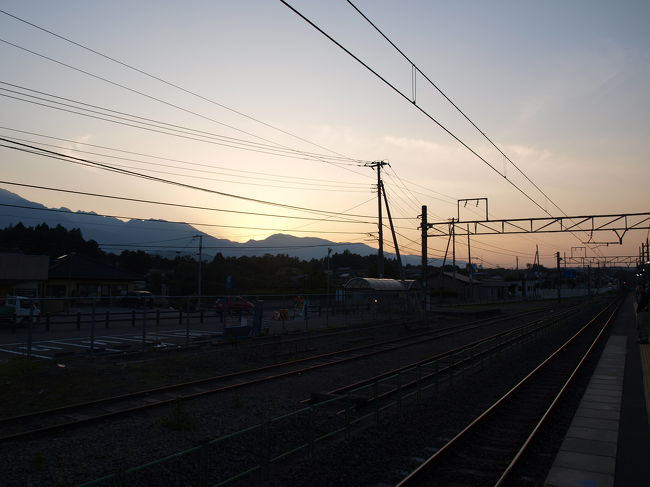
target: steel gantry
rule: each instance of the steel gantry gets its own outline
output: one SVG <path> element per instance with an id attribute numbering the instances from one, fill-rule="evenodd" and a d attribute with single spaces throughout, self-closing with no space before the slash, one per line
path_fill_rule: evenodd
<path id="1" fill-rule="evenodd" d="M 584 243 L 605 244 L 621 244 L 625 234 L 631 230 L 645 230 L 650 229 L 650 211 L 641 213 L 551 217 L 486 220 L 461 221 L 454 219 L 445 222 L 427 223 L 427 228 L 435 233 L 427 236 L 464 236 L 493 235 L 574 232 L 585 232 L 590 235 L 590 239 Z M 614 232 L 617 238 L 617 242 L 592 242 L 594 232 Z"/>
<path id="2" fill-rule="evenodd" d="M 639 260 L 638 256 L 596 256 L 586 257 L 582 256 L 578 257 L 574 256 L 566 256 L 562 258 L 565 265 L 579 265 L 583 266 L 592 265 L 599 265 L 604 267 L 609 266 L 624 266 L 629 267 L 633 265 L 638 265 Z"/>

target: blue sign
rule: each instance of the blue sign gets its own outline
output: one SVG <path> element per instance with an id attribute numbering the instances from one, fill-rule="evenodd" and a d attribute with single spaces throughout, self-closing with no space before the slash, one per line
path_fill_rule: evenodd
<path id="1" fill-rule="evenodd" d="M 228 290 L 232 289 L 232 277 L 233 276 L 229 275 L 226 277 L 226 281 L 225 285 Z"/>

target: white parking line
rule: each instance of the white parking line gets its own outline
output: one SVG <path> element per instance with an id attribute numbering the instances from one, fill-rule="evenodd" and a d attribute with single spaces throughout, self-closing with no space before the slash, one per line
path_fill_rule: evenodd
<path id="1" fill-rule="evenodd" d="M 24 352 L 20 352 L 11 350 L 4 349 L 0 349 L 0 352 L 4 352 L 6 353 L 19 355 L 24 356 L 28 355 Z M 36 354 L 31 354 L 32 357 L 34 357 L 46 359 L 53 359 L 53 357 Z"/>
<path id="2" fill-rule="evenodd" d="M 90 348 L 92 343 L 92 345 L 93 347 L 98 345 L 102 346 L 107 344 L 95 339 L 94 344 L 89 340 L 87 341 L 83 341 L 80 343 L 84 344 L 84 343 L 88 344 L 87 347 Z M 120 350 L 108 348 L 105 348 L 106 352 L 107 351 L 119 352 Z"/>
<path id="3" fill-rule="evenodd" d="M 71 343 L 59 341 L 52 341 L 52 343 L 55 343 L 67 346 L 79 347 L 84 348 L 91 348 L 90 345 L 86 345 Z M 104 349 L 108 351 L 120 352 L 120 350 L 112 349 L 108 349 Z M 89 341 L 87 342 L 81 342 L 84 343 L 90 343 Z"/>
<path id="4" fill-rule="evenodd" d="M 107 343 L 118 344 L 122 343 L 122 341 L 118 339 L 118 341 L 114 341 L 116 337 L 98 337 L 98 340 L 100 340 L 103 342 Z"/>
<path id="5" fill-rule="evenodd" d="M 142 337 L 137 338 L 137 336 L 133 336 L 135 337 L 133 338 L 122 337 L 121 340 L 128 341 L 142 342 Z M 152 341 L 150 340 L 145 340 L 147 344 L 148 343 L 152 343 Z"/>
<path id="6" fill-rule="evenodd" d="M 158 336 L 164 336 L 177 338 L 181 337 L 190 336 L 202 336 L 206 333 L 191 331 L 188 333 L 184 331 L 178 331 L 180 332 L 155 333 L 151 333 L 151 335 Z"/>
<path id="7" fill-rule="evenodd" d="M 142 337 L 140 336 L 141 337 L 134 336 L 133 338 L 121 337 L 120 339 L 124 341 L 132 341 L 140 343 L 142 342 Z M 153 337 L 157 336 L 153 334 L 148 334 L 145 343 L 150 344 L 154 344 L 156 340 L 153 340 L 149 337 Z M 160 342 L 160 344 L 168 346 L 176 346 L 178 345 L 174 343 Z"/>
<path id="8" fill-rule="evenodd" d="M 59 350 L 63 350 L 59 347 L 57 347 L 41 345 L 33 344 L 32 346 L 32 350 L 38 351 Z M 19 346 L 19 348 L 25 349 L 28 347 L 24 343 Z"/>

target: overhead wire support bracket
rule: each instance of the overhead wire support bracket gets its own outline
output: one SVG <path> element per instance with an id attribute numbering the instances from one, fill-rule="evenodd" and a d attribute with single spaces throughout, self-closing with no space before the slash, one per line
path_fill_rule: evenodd
<path id="1" fill-rule="evenodd" d="M 638 260 L 638 256 L 589 256 L 591 257 L 583 256 L 574 256 L 568 257 L 564 256 L 564 262 L 569 265 L 573 265 L 577 264 L 586 265 L 598 264 L 605 265 L 623 265 L 627 266 L 636 264 Z"/>
<path id="2" fill-rule="evenodd" d="M 464 221 L 454 220 L 451 224 L 455 228 L 451 228 L 449 221 L 428 223 L 427 228 L 437 232 L 433 236 L 449 236 L 453 232 L 457 235 L 489 235 L 551 233 L 586 231 L 578 226 L 586 223 L 590 224 L 591 230 L 585 230 L 593 235 L 593 232 L 611 231 L 616 234 L 618 241 L 609 243 L 622 244 L 623 236 L 630 230 L 650 230 L 650 212 L 641 212 L 639 213 L 575 216 L 528 218 L 493 220 L 482 220 Z M 585 243 L 598 243 L 589 241 Z"/>
<path id="3" fill-rule="evenodd" d="M 464 207 L 466 207 L 468 203 L 475 202 L 477 207 L 481 201 L 485 201 L 485 221 L 489 221 L 488 198 L 484 197 L 478 198 L 465 198 L 457 200 L 457 221 L 460 221 L 460 203 L 464 201 Z"/>

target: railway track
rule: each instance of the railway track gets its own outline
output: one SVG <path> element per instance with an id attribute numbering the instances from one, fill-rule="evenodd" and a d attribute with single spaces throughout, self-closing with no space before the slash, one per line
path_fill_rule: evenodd
<path id="1" fill-rule="evenodd" d="M 71 427 L 105 419 L 113 418 L 173 403 L 180 399 L 184 400 L 229 391 L 348 362 L 362 359 L 407 348 L 511 320 L 520 319 L 533 313 L 552 314 L 545 309 L 505 317 L 480 320 L 462 325 L 418 333 L 404 337 L 313 356 L 309 357 L 228 374 L 96 400 L 8 418 L 0 419 L 0 441 L 16 440 L 25 437 L 48 433 L 62 428 Z"/>
<path id="2" fill-rule="evenodd" d="M 598 343 L 620 306 L 620 302 L 605 308 L 523 379 L 450 440 L 442 443 L 435 453 L 399 483 L 397 487 L 430 486 L 486 486 L 525 485 L 527 481 L 521 478 L 512 478 L 513 473 L 552 414 L 555 407 Z"/>

